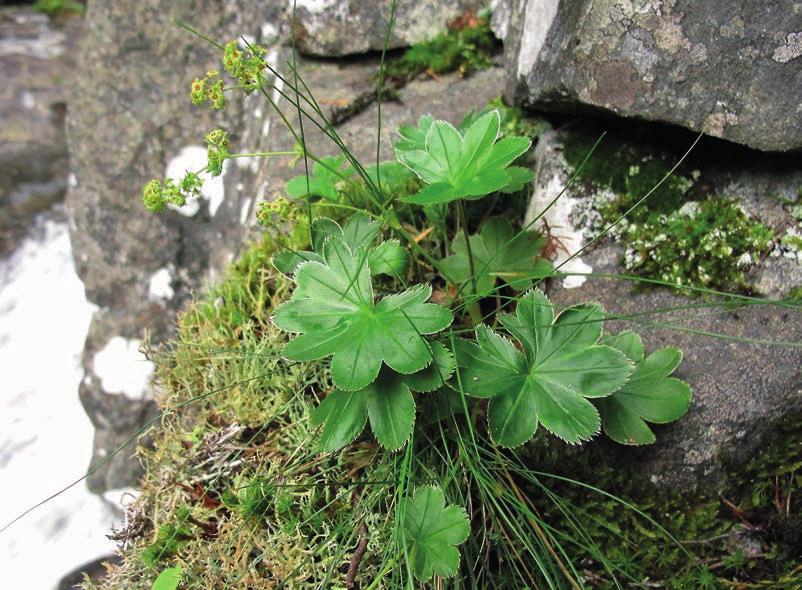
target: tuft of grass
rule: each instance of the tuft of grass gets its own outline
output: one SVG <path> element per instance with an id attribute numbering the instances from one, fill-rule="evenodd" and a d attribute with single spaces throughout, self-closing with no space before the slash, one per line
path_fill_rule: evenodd
<path id="1" fill-rule="evenodd" d="M 423 73 L 438 75 L 456 71 L 463 75 L 489 67 L 492 63 L 492 56 L 499 51 L 500 45 L 490 28 L 487 17 L 474 15 L 468 21 L 460 26 L 439 34 L 431 39 L 411 45 L 399 58 L 388 60 L 385 69 L 385 76 L 389 78 L 400 78 L 409 80 Z"/>
<path id="2" fill-rule="evenodd" d="M 33 5 L 33 9 L 37 11 L 45 14 L 50 17 L 56 17 L 70 15 L 78 15 L 83 13 L 85 9 L 84 3 L 76 0 L 37 0 Z"/>

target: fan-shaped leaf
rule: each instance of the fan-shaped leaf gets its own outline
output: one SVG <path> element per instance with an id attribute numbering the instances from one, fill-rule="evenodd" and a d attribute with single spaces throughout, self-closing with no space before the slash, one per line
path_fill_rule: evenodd
<path id="1" fill-rule="evenodd" d="M 553 309 L 547 298 L 539 290 L 532 290 L 521 296 L 515 316 L 500 315 L 502 323 L 520 342 L 523 352 L 518 350 L 513 343 L 486 327 L 476 328 L 476 342 L 458 341 L 456 352 L 460 382 L 465 392 L 476 397 L 490 397 L 488 419 L 491 436 L 501 445 L 511 447 L 523 444 L 534 434 L 538 423 L 567 442 L 574 443 L 589 439 L 599 431 L 600 419 L 597 410 L 587 398 L 608 396 L 621 387 L 632 372 L 632 364 L 621 351 L 598 343 L 603 319 L 601 307 L 594 305 L 577 306 L 563 311 L 553 322 Z"/>
<path id="2" fill-rule="evenodd" d="M 416 489 L 412 498 L 405 498 L 397 510 L 403 517 L 404 538 L 407 545 L 407 553 L 412 560 L 413 569 L 417 578 L 426 582 L 434 575 L 449 577 L 455 574 L 459 565 L 459 551 L 456 547 L 464 542 L 470 533 L 470 526 L 464 508 L 454 505 L 446 506 L 443 492 L 439 487 L 425 486 Z"/>
<path id="3" fill-rule="evenodd" d="M 499 218 L 490 218 L 482 227 L 481 232 L 470 237 L 470 250 L 473 257 L 477 292 L 478 296 L 487 296 L 492 292 L 497 280 L 501 280 L 520 292 L 532 286 L 532 280 L 548 276 L 552 269 L 551 264 L 540 256 L 546 240 L 534 232 L 514 232 L 509 221 Z M 446 278 L 464 291 L 473 292 L 473 283 L 467 245 L 463 234 L 459 234 L 452 243 L 453 255 L 440 261 L 440 268 Z"/>

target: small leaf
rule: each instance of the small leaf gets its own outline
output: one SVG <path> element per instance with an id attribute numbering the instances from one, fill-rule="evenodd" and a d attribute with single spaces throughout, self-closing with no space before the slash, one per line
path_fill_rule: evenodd
<path id="1" fill-rule="evenodd" d="M 607 344 L 617 348 L 638 364 L 627 382 L 609 397 L 593 401 L 600 413 L 604 430 L 609 437 L 622 444 L 635 445 L 652 444 L 657 438 L 646 423 L 667 423 L 677 420 L 687 412 L 691 398 L 691 388 L 686 382 L 668 376 L 677 368 L 681 360 L 681 351 L 672 347 L 661 348 L 644 358 L 643 345 L 639 336 L 631 332 L 625 332 L 607 340 Z"/>
<path id="2" fill-rule="evenodd" d="M 497 280 L 502 280 L 516 290 L 522 291 L 532 286 L 533 280 L 546 277 L 551 273 L 552 268 L 549 262 L 540 257 L 545 240 L 535 232 L 514 232 L 509 222 L 501 218 L 490 218 L 482 227 L 481 232 L 470 237 L 470 250 L 473 257 L 476 276 L 476 291 L 479 296 L 486 296 L 492 293 Z M 459 234 L 452 243 L 453 255 L 440 261 L 440 268 L 444 276 L 464 292 L 473 293 L 473 282 L 471 278 L 468 250 L 464 235 Z"/>
<path id="3" fill-rule="evenodd" d="M 154 582 L 151 590 L 176 590 L 178 587 L 183 577 L 183 569 L 177 566 L 175 567 L 167 568 L 161 572 Z"/>
<path id="4" fill-rule="evenodd" d="M 339 201 L 340 195 L 337 185 L 351 175 L 353 170 L 349 168 L 342 169 L 346 160 L 345 156 L 336 157 L 329 156 L 320 158 L 320 162 L 314 162 L 308 178 L 304 175 L 292 178 L 286 185 L 287 195 L 297 199 L 313 196 L 322 198 L 334 202 Z"/>
<path id="5" fill-rule="evenodd" d="M 439 487 L 425 486 L 416 489 L 412 498 L 404 498 L 399 506 L 398 511 L 403 517 L 404 536 L 407 546 L 407 553 L 413 561 L 413 569 L 416 577 L 422 581 L 428 581 L 434 575 L 449 577 L 456 574 L 459 564 L 459 551 L 457 547 L 467 539 L 470 533 L 470 524 L 463 508 L 455 505 L 446 506 L 443 492 Z"/>

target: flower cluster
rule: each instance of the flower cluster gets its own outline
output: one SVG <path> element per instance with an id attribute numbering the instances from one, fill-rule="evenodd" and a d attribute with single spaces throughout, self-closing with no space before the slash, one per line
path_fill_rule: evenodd
<path id="1" fill-rule="evenodd" d="M 274 200 L 260 203 L 256 213 L 257 220 L 260 225 L 267 227 L 274 225 L 276 220 L 290 220 L 297 216 L 298 210 L 289 200 L 281 196 Z"/>
<path id="2" fill-rule="evenodd" d="M 220 129 L 215 129 L 206 135 L 205 140 L 207 147 L 207 170 L 214 176 L 219 176 L 222 172 L 224 162 L 229 156 L 227 134 L 228 133 Z"/>
<path id="3" fill-rule="evenodd" d="M 172 179 L 167 179 L 163 183 L 155 179 L 148 182 L 142 190 L 142 201 L 148 211 L 157 212 L 163 211 L 169 205 L 180 207 L 186 204 L 187 199 L 199 196 L 202 185 L 202 181 L 196 172 L 187 172 L 177 185 Z"/>
<path id="4" fill-rule="evenodd" d="M 219 74 L 217 70 L 209 70 L 204 78 L 196 78 L 192 83 L 190 95 L 193 104 L 198 105 L 202 105 L 209 101 L 214 109 L 219 110 L 225 108 L 225 98 L 223 92 L 223 81 L 218 78 Z"/>
<path id="5" fill-rule="evenodd" d="M 260 87 L 261 73 L 267 66 L 264 57 L 266 53 L 265 48 L 254 44 L 249 44 L 247 50 L 242 50 L 235 41 L 231 41 L 225 47 L 223 59 L 223 64 L 225 71 L 238 80 L 247 94 Z"/>

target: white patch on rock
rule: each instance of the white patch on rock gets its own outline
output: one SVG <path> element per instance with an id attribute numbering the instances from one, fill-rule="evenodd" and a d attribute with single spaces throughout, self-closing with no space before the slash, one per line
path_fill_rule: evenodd
<path id="1" fill-rule="evenodd" d="M 177 182 L 181 180 L 186 172 L 199 172 L 207 166 L 207 149 L 199 145 L 191 145 L 183 148 L 178 153 L 167 165 L 165 176 Z M 223 166 L 223 173 L 219 176 L 213 177 L 208 173 L 199 174 L 204 184 L 201 190 L 202 197 L 208 200 L 210 214 L 214 216 L 225 197 L 225 188 L 223 179 L 230 162 L 226 161 Z M 184 207 L 170 207 L 186 217 L 194 217 L 200 209 L 201 205 L 197 199 L 190 199 Z"/>
<path id="2" fill-rule="evenodd" d="M 64 43 L 67 37 L 64 33 L 51 29 L 45 25 L 40 28 L 38 35 L 30 37 L 22 37 L 8 36 L 0 39 L 0 57 L 17 55 L 47 60 L 56 58 L 64 53 Z"/>
<path id="3" fill-rule="evenodd" d="M 21 103 L 24 108 L 29 110 L 34 108 L 36 104 L 35 97 L 31 92 L 26 90 L 21 95 Z"/>
<path id="4" fill-rule="evenodd" d="M 171 285 L 172 277 L 168 268 L 161 268 L 151 276 L 149 283 L 149 299 L 156 301 L 170 299 L 174 296 L 174 291 Z"/>
<path id="5" fill-rule="evenodd" d="M 252 163 L 255 158 L 251 157 L 241 157 L 235 159 L 236 164 L 238 168 L 243 169 L 248 169 L 252 167 Z"/>
<path id="6" fill-rule="evenodd" d="M 796 32 L 794 33 L 789 33 L 786 37 L 786 42 L 782 45 L 776 48 L 771 58 L 778 63 L 786 63 L 798 57 L 802 56 L 802 32 Z"/>
<path id="7" fill-rule="evenodd" d="M 518 76 L 526 76 L 534 65 L 542 49 L 557 13 L 559 5 L 559 0 L 528 0 L 525 10 L 525 17 L 518 62 Z"/>
<path id="8" fill-rule="evenodd" d="M 274 87 L 271 96 L 274 103 L 278 104 L 282 96 L 282 92 L 284 87 L 284 81 L 276 76 L 273 83 Z M 267 54 L 265 58 L 268 63 L 274 64 L 278 61 L 279 51 L 278 49 L 271 49 Z M 278 68 L 276 68 L 277 72 Z"/>
<path id="9" fill-rule="evenodd" d="M 140 341 L 136 339 L 126 339 L 120 336 L 115 336 L 110 339 L 104 348 L 95 354 L 93 361 L 93 371 L 100 378 L 103 389 L 109 394 L 121 394 L 133 399 L 142 399 L 148 394 L 150 377 L 154 370 L 154 364 L 150 361 L 139 351 Z"/>
<path id="10" fill-rule="evenodd" d="M 278 34 L 278 30 L 274 23 L 270 22 L 264 22 L 261 27 L 261 38 L 263 42 L 270 40 L 270 39 Z"/>
<path id="11" fill-rule="evenodd" d="M 77 178 L 75 174 L 71 172 L 68 176 L 68 183 L 69 187 L 74 188 L 78 187 L 78 182 Z"/>
<path id="12" fill-rule="evenodd" d="M 573 197 L 566 191 L 549 207 L 551 203 L 564 189 L 568 179 L 568 167 L 563 157 L 556 148 L 552 131 L 542 135 L 535 150 L 536 168 L 536 181 L 534 191 L 525 215 L 524 226 L 539 230 L 545 220 L 552 238 L 559 240 L 560 247 L 556 249 L 555 257 L 552 261 L 555 271 L 568 274 L 563 280 L 563 287 L 567 289 L 578 287 L 585 283 L 587 277 L 582 275 L 592 272 L 592 268 L 579 257 L 570 257 L 585 245 L 582 228 L 575 227 L 572 218 L 572 213 L 579 207 L 581 200 Z M 539 222 L 533 223 L 536 218 Z"/>
<path id="13" fill-rule="evenodd" d="M 295 3 L 296 9 L 304 9 L 312 13 L 320 13 L 330 8 L 338 6 L 341 2 L 341 0 L 289 0 L 289 6 L 291 11 Z"/>
<path id="14" fill-rule="evenodd" d="M 240 224 L 244 226 L 249 216 L 251 203 L 251 198 L 245 198 L 242 204 L 240 215 Z"/>

